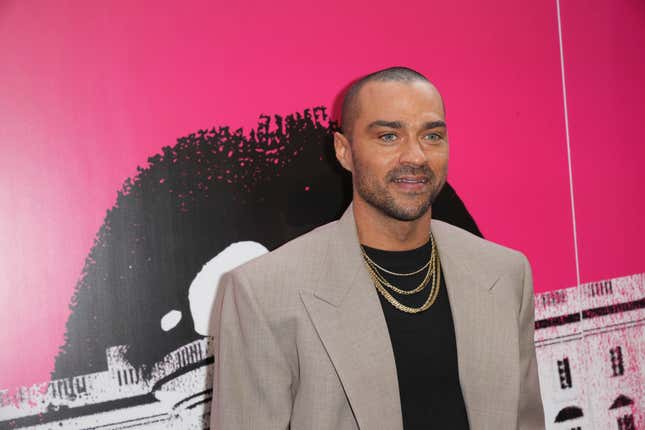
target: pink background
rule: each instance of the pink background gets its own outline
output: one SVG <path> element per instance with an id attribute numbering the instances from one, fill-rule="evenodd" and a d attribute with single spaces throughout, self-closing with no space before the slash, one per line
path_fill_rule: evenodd
<path id="1" fill-rule="evenodd" d="M 180 136 L 214 125 L 254 126 L 260 113 L 286 114 L 319 105 L 331 106 L 338 92 L 354 78 L 382 67 L 402 64 L 419 70 L 436 83 L 446 99 L 452 151 L 449 178 L 487 238 L 524 251 L 533 264 L 536 292 L 577 285 L 577 277 L 556 2 L 474 1 L 345 2 L 257 1 L 110 2 L 6 0 L 0 3 L 0 294 L 2 309 L 0 316 L 0 389 L 47 381 L 57 349 L 62 343 L 70 298 L 95 235 L 122 182 L 151 156 Z M 585 282 L 642 272 L 645 231 L 641 185 L 645 183 L 643 132 L 645 7 L 640 0 L 596 0 L 592 8 L 583 0 L 566 0 L 561 11 L 580 279 Z"/>

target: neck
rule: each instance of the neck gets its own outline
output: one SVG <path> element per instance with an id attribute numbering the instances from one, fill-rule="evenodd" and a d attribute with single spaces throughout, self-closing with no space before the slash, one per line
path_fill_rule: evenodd
<path id="1" fill-rule="evenodd" d="M 370 247 L 384 250 L 399 251 L 414 249 L 423 245 L 429 241 L 430 234 L 431 208 L 419 218 L 412 221 L 401 221 L 388 216 L 360 199 L 355 198 L 353 204 L 353 211 L 360 243 Z"/>

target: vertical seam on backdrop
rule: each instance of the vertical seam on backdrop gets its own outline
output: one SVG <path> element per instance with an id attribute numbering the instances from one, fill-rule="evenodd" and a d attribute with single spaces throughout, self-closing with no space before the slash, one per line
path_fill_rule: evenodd
<path id="1" fill-rule="evenodd" d="M 560 1 L 556 0 L 558 27 L 559 46 L 562 84 L 565 128 L 566 143 L 569 181 L 571 208 L 572 212 L 573 232 L 574 249 L 576 270 L 576 287 L 580 289 L 580 274 L 578 249 L 577 232 L 576 217 L 574 199 L 573 179 L 569 129 L 565 73 L 563 48 L 561 19 L 560 8 Z M 582 306 L 582 302 L 580 300 L 580 306 Z"/>
<path id="2" fill-rule="evenodd" d="M 576 271 L 576 288 L 578 299 L 579 313 L 580 335 L 579 339 L 585 349 L 584 337 L 585 339 L 583 315 L 583 296 L 580 276 L 576 219 L 574 199 L 573 179 L 569 129 L 566 85 L 562 34 L 562 29 L 560 7 L 560 0 L 556 0 L 558 28 L 558 35 L 560 55 L 562 85 L 565 127 L 568 168 L 573 229 L 573 235 Z M 583 384 L 588 391 L 590 387 L 585 383 L 587 379 L 583 376 Z M 587 373 L 588 369 L 583 369 L 583 375 Z M 585 402 L 587 407 L 589 406 L 588 402 Z"/>

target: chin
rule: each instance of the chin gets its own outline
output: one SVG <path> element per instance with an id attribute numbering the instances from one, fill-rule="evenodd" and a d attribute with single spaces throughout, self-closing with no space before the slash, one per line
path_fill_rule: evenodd
<path id="1" fill-rule="evenodd" d="M 412 208 L 397 207 L 395 208 L 388 208 L 383 212 L 387 215 L 400 221 L 414 221 L 424 216 L 428 211 L 431 206 L 424 206 Z"/>

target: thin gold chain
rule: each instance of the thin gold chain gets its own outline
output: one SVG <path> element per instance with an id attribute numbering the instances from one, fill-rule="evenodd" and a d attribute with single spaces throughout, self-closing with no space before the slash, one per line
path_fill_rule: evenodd
<path id="1" fill-rule="evenodd" d="M 434 262 L 429 269 L 421 289 L 427 284 L 428 273 L 432 273 L 432 285 L 427 300 L 419 307 L 413 307 L 404 305 L 395 299 L 384 286 L 375 272 L 366 259 L 364 260 L 368 268 L 368 272 L 375 286 L 381 295 L 391 304 L 397 309 L 404 312 L 412 314 L 418 313 L 426 310 L 434 304 L 438 295 L 441 281 L 441 273 L 440 260 L 438 257 L 438 251 L 431 235 L 432 247 L 431 262 L 434 258 Z"/>
<path id="2" fill-rule="evenodd" d="M 429 265 L 431 261 L 430 259 L 420 268 L 412 272 L 406 273 L 400 273 L 391 271 L 382 267 L 372 260 L 367 254 L 361 244 L 361 251 L 364 257 L 370 265 L 386 273 L 397 276 L 411 276 L 419 273 L 425 269 Z"/>

